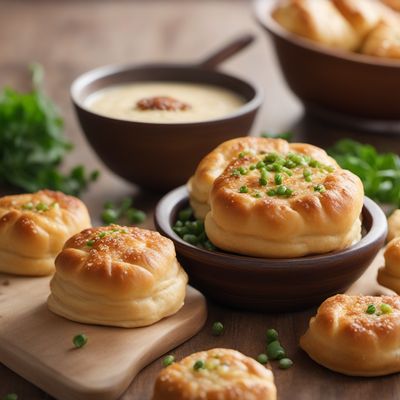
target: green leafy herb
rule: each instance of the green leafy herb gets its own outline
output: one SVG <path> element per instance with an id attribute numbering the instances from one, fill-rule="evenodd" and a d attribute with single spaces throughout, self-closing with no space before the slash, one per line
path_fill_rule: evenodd
<path id="1" fill-rule="evenodd" d="M 63 134 L 63 121 L 53 102 L 43 93 L 42 87 L 43 71 L 39 65 L 33 65 L 32 70 L 33 90 L 28 93 L 20 93 L 10 88 L 5 88 L 0 94 L 0 184 L 9 184 L 23 189 L 30 192 L 45 188 L 62 191 L 68 194 L 78 195 L 87 187 L 89 183 L 97 179 L 99 173 L 97 171 L 87 174 L 83 166 L 76 166 L 69 173 L 64 174 L 59 171 L 59 167 L 66 153 L 72 149 L 72 145 L 66 139 Z"/>
<path id="2" fill-rule="evenodd" d="M 101 216 L 102 221 L 106 224 L 116 224 L 119 220 L 123 219 L 127 219 L 131 224 L 140 224 L 144 222 L 147 216 L 145 212 L 133 207 L 133 200 L 129 197 L 125 197 L 118 206 L 112 202 L 108 201 L 104 204 L 103 209 Z M 182 214 L 182 218 L 188 219 L 191 216 Z M 181 212 L 184 213 L 185 209 Z"/>
<path id="3" fill-rule="evenodd" d="M 338 163 L 342 168 L 347 169 L 359 176 L 364 186 L 365 194 L 375 200 L 385 203 L 400 207 L 400 158 L 397 154 L 391 153 L 378 153 L 373 146 L 348 139 L 344 139 L 336 143 L 328 152 Z"/>

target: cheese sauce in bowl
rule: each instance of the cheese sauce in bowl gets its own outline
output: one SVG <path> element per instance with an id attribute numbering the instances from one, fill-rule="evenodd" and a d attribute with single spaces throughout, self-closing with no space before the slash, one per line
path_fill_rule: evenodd
<path id="1" fill-rule="evenodd" d="M 118 119 L 141 122 L 160 123 L 181 123 L 207 121 L 227 116 L 237 110 L 246 102 L 244 98 L 232 91 L 222 87 L 206 84 L 183 82 L 138 82 L 111 86 L 93 93 L 86 99 L 85 106 L 90 110 L 101 115 Z"/>

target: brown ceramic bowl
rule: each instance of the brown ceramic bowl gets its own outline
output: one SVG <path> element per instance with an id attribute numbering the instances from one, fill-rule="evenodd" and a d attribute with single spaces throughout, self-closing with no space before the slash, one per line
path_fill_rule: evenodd
<path id="1" fill-rule="evenodd" d="M 162 192 L 182 184 L 192 175 L 199 162 L 205 155 L 222 142 L 233 138 L 248 135 L 257 112 L 262 102 L 262 92 L 256 85 L 213 69 L 220 62 L 252 41 L 252 37 L 245 37 L 218 52 L 201 64 L 192 65 L 157 64 L 133 66 L 111 66 L 95 69 L 84 74 L 77 78 L 72 85 L 71 92 L 73 102 L 82 128 L 91 145 L 103 162 L 116 174 L 147 189 Z M 184 123 L 152 123 L 121 120 L 99 115 L 89 110 L 85 105 L 85 99 L 94 92 L 112 85 L 140 81 L 172 81 L 200 83 L 219 86 L 233 91 L 245 99 L 245 104 L 236 111 L 222 118 L 202 122 Z"/>
<path id="2" fill-rule="evenodd" d="M 238 308 L 267 311 L 297 310 L 319 304 L 327 297 L 345 291 L 353 282 L 359 278 L 375 257 L 380 248 L 384 245 L 387 229 L 386 217 L 380 207 L 369 198 L 365 198 L 362 214 L 365 234 L 359 242 L 345 250 L 319 255 L 287 259 L 272 259 L 248 257 L 221 251 L 209 251 L 201 249 L 185 242 L 172 230 L 178 212 L 188 206 L 188 193 L 184 186 L 172 191 L 163 197 L 157 206 L 155 214 L 155 224 L 160 233 L 174 241 L 179 261 L 190 276 L 190 284 L 198 288 L 207 296 L 221 303 Z"/>
<path id="3" fill-rule="evenodd" d="M 271 16 L 271 12 L 277 4 L 277 0 L 268 1 L 260 0 L 254 2 L 255 15 L 259 23 L 271 36 L 283 74 L 289 87 L 293 92 L 304 104 L 307 110 L 321 116 L 338 118 L 353 117 L 357 119 L 382 120 L 400 120 L 400 60 L 386 59 L 337 50 L 333 50 L 291 33 L 279 25 Z"/>

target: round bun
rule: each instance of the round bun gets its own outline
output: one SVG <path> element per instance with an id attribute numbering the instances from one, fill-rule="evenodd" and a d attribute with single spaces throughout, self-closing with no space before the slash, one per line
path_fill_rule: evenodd
<path id="1" fill-rule="evenodd" d="M 290 144 L 280 141 L 275 152 L 260 154 L 249 151 L 236 157 L 214 182 L 209 199 L 211 211 L 206 215 L 205 226 L 206 234 L 213 244 L 224 250 L 246 255 L 262 257 L 285 258 L 298 257 L 310 254 L 324 253 L 345 248 L 353 244 L 361 238 L 361 227 L 360 214 L 362 209 L 364 193 L 360 179 L 349 171 L 343 170 L 323 150 L 311 145 L 298 143 Z"/>
<path id="2" fill-rule="evenodd" d="M 399 237 L 390 241 L 387 246 L 384 253 L 385 265 L 378 270 L 378 283 L 394 291 L 398 294 L 400 294 L 400 239 Z"/>
<path id="3" fill-rule="evenodd" d="M 0 271 L 13 274 L 37 276 L 51 274 L 54 270 L 54 260 L 68 238 L 80 231 L 91 226 L 90 218 L 86 206 L 77 198 L 48 190 L 43 190 L 38 192 L 30 194 L 11 195 L 0 198 Z"/>
<path id="4" fill-rule="evenodd" d="M 126 327 L 136 327 L 149 325 L 177 312 L 183 305 L 186 290 L 187 276 L 176 259 L 175 250 L 172 241 L 153 231 L 130 227 L 112 226 L 87 229 L 69 239 L 56 259 L 56 272 L 50 284 L 51 294 L 48 299 L 49 310 L 70 320 L 86 323 Z"/>
<path id="5" fill-rule="evenodd" d="M 210 210 L 209 203 L 209 195 L 213 184 L 216 178 L 223 172 L 230 162 L 242 152 L 247 151 L 251 151 L 255 153 L 284 152 L 288 152 L 288 144 L 285 140 L 253 137 L 241 137 L 224 142 L 202 159 L 197 168 L 194 175 L 190 179 L 188 183 L 189 196 L 191 206 L 195 214 L 196 218 L 203 219 Z"/>
<path id="6" fill-rule="evenodd" d="M 392 213 L 388 219 L 388 230 L 387 241 L 390 241 L 395 238 L 400 236 L 400 209 L 397 209 Z"/>
<path id="7" fill-rule="evenodd" d="M 192 400 L 196 399 L 209 400 L 219 399 L 224 400 L 276 400 L 276 390 L 272 372 L 253 359 L 246 356 L 235 350 L 217 348 L 206 351 L 195 353 L 162 370 L 158 376 L 156 381 L 152 400 Z M 204 364 L 204 368 L 194 369 L 195 362 L 201 360 Z"/>
<path id="8" fill-rule="evenodd" d="M 400 359 L 397 354 L 400 346 L 400 296 L 358 296 L 336 295 L 323 302 L 319 308 L 316 316 L 311 318 L 307 332 L 300 338 L 300 345 L 314 361 L 330 369 L 347 375 L 360 376 L 379 376 L 394 373 L 400 371 Z"/>

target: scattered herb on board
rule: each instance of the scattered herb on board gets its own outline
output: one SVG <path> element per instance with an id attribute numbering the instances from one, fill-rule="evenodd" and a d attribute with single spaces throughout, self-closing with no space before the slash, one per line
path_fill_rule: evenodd
<path id="1" fill-rule="evenodd" d="M 4 88 L 0 95 L 0 184 L 8 184 L 30 192 L 45 188 L 61 191 L 68 194 L 78 195 L 87 187 L 89 183 L 96 180 L 99 174 L 98 170 L 88 173 L 81 164 L 73 168 L 66 175 L 59 171 L 59 167 L 65 155 L 72 149 L 72 144 L 63 136 L 63 120 L 54 104 L 44 93 L 42 87 L 43 71 L 40 66 L 35 64 L 31 67 L 33 87 L 29 93 L 21 93 L 9 88 Z"/>
<path id="2" fill-rule="evenodd" d="M 172 355 L 169 355 L 165 356 L 162 362 L 163 366 L 166 367 L 170 366 L 171 365 L 175 362 L 175 357 Z"/>
<path id="3" fill-rule="evenodd" d="M 86 345 L 87 341 L 88 341 L 88 337 L 84 334 L 77 334 L 77 335 L 73 337 L 73 343 L 76 349 L 77 348 L 81 348 Z"/>
<path id="4" fill-rule="evenodd" d="M 257 360 L 262 364 L 266 364 L 270 360 L 278 360 L 278 365 L 280 369 L 290 369 L 293 365 L 293 361 L 286 357 L 286 352 L 279 340 L 279 336 L 278 332 L 274 329 L 268 329 L 266 335 L 266 354 L 262 354 L 258 355 Z"/>
<path id="5" fill-rule="evenodd" d="M 212 332 L 213 336 L 221 336 L 223 334 L 224 330 L 224 326 L 221 322 L 217 321 L 213 323 L 212 328 Z"/>
<path id="6" fill-rule="evenodd" d="M 174 232 L 186 242 L 204 249 L 212 251 L 217 249 L 211 242 L 206 235 L 203 221 L 194 218 L 193 210 L 189 207 L 179 212 L 178 217 L 173 227 Z"/>
<path id="7" fill-rule="evenodd" d="M 342 168 L 347 169 L 359 176 L 364 186 L 365 194 L 369 197 L 380 202 L 400 207 L 400 158 L 397 154 L 391 153 L 380 153 L 371 145 L 365 144 L 349 139 L 344 139 L 337 142 L 328 152 L 338 163 Z"/>
<path id="8" fill-rule="evenodd" d="M 140 224 L 144 222 L 146 218 L 146 213 L 143 211 L 133 207 L 133 201 L 131 197 L 127 197 L 122 200 L 120 204 L 118 205 L 109 201 L 104 204 L 102 213 L 101 214 L 101 218 L 104 223 L 108 225 L 111 224 L 116 224 L 119 220 L 124 219 L 128 220 L 129 224 Z"/>

